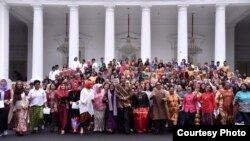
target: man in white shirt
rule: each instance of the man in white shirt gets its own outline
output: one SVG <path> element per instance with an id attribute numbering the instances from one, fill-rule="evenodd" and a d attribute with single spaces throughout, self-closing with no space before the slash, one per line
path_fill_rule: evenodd
<path id="1" fill-rule="evenodd" d="M 30 124 L 30 128 L 32 131 L 32 133 L 37 133 L 38 131 L 38 127 L 42 127 L 43 125 L 43 106 L 47 107 L 46 104 L 47 100 L 45 91 L 42 89 L 40 83 L 42 83 L 38 80 L 35 80 L 34 83 L 34 89 L 30 90 L 29 95 L 28 93 L 29 102 L 30 100 L 29 107 Z"/>
<path id="2" fill-rule="evenodd" d="M 88 66 L 88 64 L 87 64 L 85 59 L 82 60 L 81 69 L 81 71 L 84 75 L 85 71 L 85 70 Z"/>
<path id="3" fill-rule="evenodd" d="M 98 64 L 95 59 L 94 57 L 92 60 L 92 73 L 94 71 L 98 73 L 99 72 L 99 68 Z"/>
<path id="4" fill-rule="evenodd" d="M 80 63 L 77 57 L 75 57 L 73 63 L 71 67 L 73 70 L 77 70 L 75 69 L 80 68 Z"/>
<path id="5" fill-rule="evenodd" d="M 55 66 L 53 66 L 52 69 L 49 74 L 49 79 L 53 81 L 55 80 L 56 70 L 55 71 Z"/>

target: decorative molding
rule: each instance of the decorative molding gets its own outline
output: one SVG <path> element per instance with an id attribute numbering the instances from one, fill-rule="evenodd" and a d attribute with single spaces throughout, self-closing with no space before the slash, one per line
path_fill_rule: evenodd
<path id="1" fill-rule="evenodd" d="M 33 3 L 40 3 L 46 5 L 68 5 L 74 3 L 76 3 L 80 5 L 97 5 L 101 6 L 111 4 L 113 4 L 117 6 L 125 6 L 134 5 L 139 6 L 145 4 L 145 2 L 153 6 L 165 6 L 170 5 L 170 6 L 186 4 L 191 5 L 203 5 L 220 4 L 222 3 L 221 0 L 199 0 L 201 1 L 195 0 L 180 0 L 176 1 L 172 0 L 156 0 L 158 1 L 150 0 L 136 0 L 138 1 L 132 0 L 5 0 L 6 2 L 7 3 L 13 5 L 29 5 Z M 230 5 L 246 5 L 246 4 L 250 5 L 250 1 L 248 0 L 223 0 L 223 3 Z"/>

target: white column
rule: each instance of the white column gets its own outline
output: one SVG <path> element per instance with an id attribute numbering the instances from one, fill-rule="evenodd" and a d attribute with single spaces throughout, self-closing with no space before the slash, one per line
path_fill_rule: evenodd
<path id="1" fill-rule="evenodd" d="M 0 2 L 0 79 L 5 78 L 9 78 L 9 8 L 7 4 L 3 2 Z"/>
<path id="2" fill-rule="evenodd" d="M 220 61 L 222 65 L 222 62 L 226 60 L 226 37 L 225 20 L 225 4 L 219 4 L 221 5 L 216 5 L 215 29 L 215 61 Z"/>
<path id="3" fill-rule="evenodd" d="M 151 5 L 143 5 L 142 7 L 142 11 L 141 28 L 141 58 L 144 63 L 147 59 L 148 57 L 151 61 L 151 13 L 150 11 Z"/>
<path id="4" fill-rule="evenodd" d="M 74 58 L 77 57 L 79 61 L 79 6 L 77 5 L 71 5 L 69 6 L 70 16 L 70 20 L 69 24 L 70 22 L 69 29 L 69 57 L 68 64 L 69 62 L 68 66 L 71 67 L 72 67 Z"/>
<path id="5" fill-rule="evenodd" d="M 105 26 L 105 46 L 104 61 L 107 63 L 113 59 L 115 58 L 115 22 L 114 15 L 115 17 L 114 10 L 114 5 L 109 5 L 105 6 L 106 8 Z"/>
<path id="6" fill-rule="evenodd" d="M 34 12 L 33 13 L 33 48 L 32 53 L 33 51 L 32 58 L 32 78 L 38 78 L 43 79 L 43 9 L 42 5 L 34 5 L 33 8 Z"/>
<path id="7" fill-rule="evenodd" d="M 178 38 L 177 45 L 178 43 L 177 52 L 177 58 L 178 64 L 183 60 L 181 59 L 186 59 L 187 63 L 188 61 L 188 33 L 187 26 L 188 28 L 187 17 L 187 6 L 189 5 L 179 5 L 178 8 Z"/>

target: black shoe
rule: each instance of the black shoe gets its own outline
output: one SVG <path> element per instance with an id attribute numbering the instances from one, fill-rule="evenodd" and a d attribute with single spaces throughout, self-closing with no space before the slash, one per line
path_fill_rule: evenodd
<path id="1" fill-rule="evenodd" d="M 129 135 L 131 133 L 129 131 L 125 131 L 124 134 Z"/>
<path id="2" fill-rule="evenodd" d="M 160 134 L 160 131 L 159 130 L 155 130 L 154 134 L 155 133 L 156 134 Z"/>

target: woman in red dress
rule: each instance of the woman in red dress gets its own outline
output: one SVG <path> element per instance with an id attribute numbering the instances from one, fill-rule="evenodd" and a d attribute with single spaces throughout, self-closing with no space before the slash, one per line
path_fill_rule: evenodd
<path id="1" fill-rule="evenodd" d="M 68 106 L 67 108 L 68 102 L 68 90 L 66 89 L 66 85 L 64 82 L 59 88 L 56 93 L 56 95 L 58 111 L 59 129 L 61 130 L 61 134 L 64 134 L 66 126 L 67 126 L 68 112 Z"/>
<path id="2" fill-rule="evenodd" d="M 205 92 L 200 95 L 202 96 L 198 97 L 198 98 L 201 103 L 202 120 L 202 124 L 205 125 L 213 125 L 213 111 L 214 111 L 216 107 L 215 98 L 213 91 L 210 85 L 207 85 L 205 89 Z"/>

